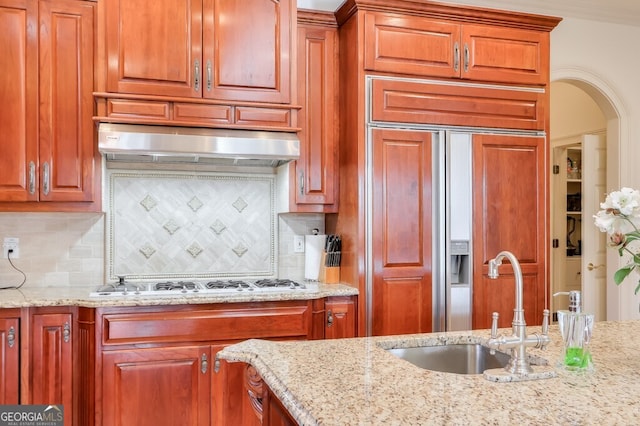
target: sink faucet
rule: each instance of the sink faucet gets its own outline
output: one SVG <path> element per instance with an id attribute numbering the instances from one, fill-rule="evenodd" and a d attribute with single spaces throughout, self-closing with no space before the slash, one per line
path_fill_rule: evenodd
<path id="1" fill-rule="evenodd" d="M 533 372 L 527 358 L 526 351 L 527 347 L 545 348 L 550 341 L 548 336 L 549 310 L 545 308 L 543 312 L 542 335 L 527 336 L 523 305 L 523 279 L 520 265 L 515 255 L 508 251 L 501 251 L 495 258 L 490 260 L 488 275 L 492 280 L 499 277 L 498 269 L 505 257 L 511 262 L 515 277 L 515 293 L 516 303 L 512 325 L 512 335 L 507 337 L 497 333 L 499 313 L 494 312 L 492 316 L 492 322 L 491 337 L 487 343 L 490 349 L 510 349 L 511 359 L 505 369 L 512 374 L 522 375 Z"/>

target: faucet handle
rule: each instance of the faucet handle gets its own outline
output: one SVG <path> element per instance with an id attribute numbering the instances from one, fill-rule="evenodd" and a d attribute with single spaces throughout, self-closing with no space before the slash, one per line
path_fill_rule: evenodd
<path id="1" fill-rule="evenodd" d="M 550 312 L 548 309 L 544 309 L 543 312 L 542 331 L 542 335 L 548 335 L 549 323 L 549 316 Z"/>
<path id="2" fill-rule="evenodd" d="M 499 313 L 497 312 L 493 312 L 492 317 L 491 336 L 492 339 L 496 339 L 498 336 L 497 330 L 498 328 L 498 323 Z"/>

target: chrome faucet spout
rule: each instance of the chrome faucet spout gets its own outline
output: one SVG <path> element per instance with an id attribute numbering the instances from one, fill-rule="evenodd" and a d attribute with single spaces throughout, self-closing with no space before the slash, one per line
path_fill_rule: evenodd
<path id="1" fill-rule="evenodd" d="M 499 274 L 498 269 L 504 258 L 508 258 L 513 268 L 515 279 L 515 300 L 516 300 L 512 325 L 512 335 L 507 337 L 497 335 L 497 330 L 498 314 L 494 312 L 493 316 L 491 337 L 488 342 L 488 346 L 492 349 L 500 348 L 511 349 L 511 359 L 506 368 L 510 373 L 519 375 L 528 374 L 532 372 L 526 353 L 526 348 L 530 346 L 543 348 L 548 344 L 549 340 L 547 332 L 548 326 L 548 310 L 545 310 L 543 323 L 546 322 L 546 326 L 543 325 L 543 332 L 541 336 L 536 335 L 527 337 L 523 305 L 523 281 L 521 268 L 519 262 L 513 253 L 506 251 L 501 251 L 494 259 L 489 260 L 489 269 L 488 274 L 489 278 L 494 279 L 498 278 Z"/>
<path id="2" fill-rule="evenodd" d="M 514 327 L 517 325 L 525 325 L 523 305 L 523 279 L 520 264 L 514 254 L 508 251 L 501 251 L 495 258 L 489 261 L 489 278 L 494 279 L 498 278 L 499 275 L 498 268 L 502 263 L 503 259 L 507 258 L 511 263 L 515 278 L 515 299 L 516 303 L 514 311 L 514 318 L 513 323 Z"/>

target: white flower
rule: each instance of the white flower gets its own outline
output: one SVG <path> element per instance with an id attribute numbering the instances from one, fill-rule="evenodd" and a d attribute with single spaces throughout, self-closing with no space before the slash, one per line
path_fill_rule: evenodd
<path id="1" fill-rule="evenodd" d="M 615 191 L 608 194 L 604 202 L 599 205 L 603 209 L 612 209 L 616 210 L 621 214 L 625 216 L 631 216 L 640 217 L 640 191 L 625 187 L 619 191 Z"/>
<path id="2" fill-rule="evenodd" d="M 616 223 L 619 222 L 619 218 L 615 215 L 611 213 L 607 213 L 607 210 L 601 210 L 594 216 L 595 220 L 595 225 L 601 230 L 599 231 L 605 232 L 610 235 L 616 231 Z"/>

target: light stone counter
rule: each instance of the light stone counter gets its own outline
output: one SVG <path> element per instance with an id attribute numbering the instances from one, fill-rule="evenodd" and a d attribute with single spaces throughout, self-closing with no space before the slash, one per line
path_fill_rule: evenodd
<path id="1" fill-rule="evenodd" d="M 276 292 L 256 293 L 244 293 L 208 294 L 181 296 L 127 296 L 91 297 L 90 294 L 93 289 L 82 287 L 38 287 L 30 288 L 26 287 L 16 290 L 0 290 L 0 308 L 11 308 L 49 306 L 72 306 L 95 307 L 120 306 L 145 306 L 222 303 L 255 302 L 291 300 L 309 300 L 335 296 L 350 296 L 358 294 L 358 289 L 350 286 L 339 284 L 325 284 L 319 283 L 317 291 L 298 292 L 285 290 Z"/>
<path id="2" fill-rule="evenodd" d="M 463 375 L 435 372 L 421 369 L 386 352 L 383 348 L 421 346 L 449 342 L 485 341 L 489 336 L 489 331 L 460 332 L 300 342 L 273 342 L 254 339 L 232 345 L 219 352 L 218 357 L 232 361 L 243 361 L 253 365 L 272 391 L 300 424 L 309 425 L 608 425 L 640 425 L 640 321 L 600 322 L 595 324 L 592 350 L 595 372 L 587 374 L 572 373 L 558 369 L 558 377 L 542 380 L 506 383 L 489 382 L 480 375 Z M 557 326 L 552 326 L 550 332 L 552 342 L 545 351 L 527 349 L 530 354 L 545 358 L 555 366 L 561 353 L 561 340 Z M 539 328 L 529 327 L 528 334 L 539 332 Z"/>

